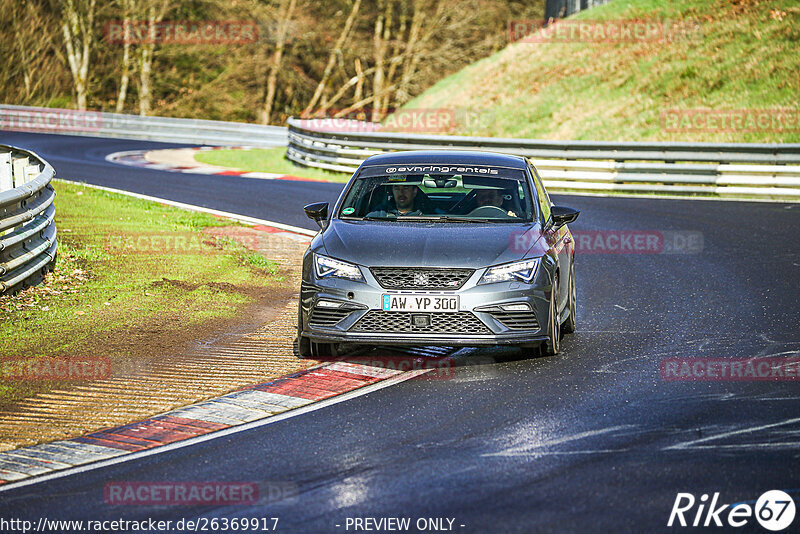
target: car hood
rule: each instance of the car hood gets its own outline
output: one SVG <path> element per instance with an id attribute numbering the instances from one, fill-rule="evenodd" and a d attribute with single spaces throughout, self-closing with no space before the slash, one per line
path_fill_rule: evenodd
<path id="1" fill-rule="evenodd" d="M 366 266 L 414 266 L 437 267 L 463 267 L 478 268 L 522 259 L 537 239 L 519 240 L 519 235 L 539 236 L 539 225 L 530 223 L 523 224 L 501 223 L 440 223 L 351 221 L 333 220 L 322 236 L 324 251 L 320 252 L 336 258 Z"/>

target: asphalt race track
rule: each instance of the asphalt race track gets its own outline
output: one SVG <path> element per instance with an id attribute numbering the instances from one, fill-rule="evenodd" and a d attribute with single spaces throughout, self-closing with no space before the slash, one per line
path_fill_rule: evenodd
<path id="1" fill-rule="evenodd" d="M 26 148 L 37 153 L 55 167 L 57 178 L 105 186 L 269 220 L 271 215 L 282 214 L 279 222 L 317 230 L 316 224 L 305 216 L 302 206 L 312 201 L 335 201 L 341 189 L 341 184 L 315 183 L 313 199 L 309 202 L 308 184 L 285 181 L 270 181 L 232 176 L 211 176 L 155 170 L 146 170 L 112 163 L 103 159 L 110 153 L 127 150 L 139 150 L 195 146 L 181 144 L 14 132 L 0 132 L 0 143 Z M 290 209 L 297 205 L 300 209 Z"/>
<path id="2" fill-rule="evenodd" d="M 354 532 L 348 518 L 438 518 L 452 519 L 455 532 L 664 532 L 678 492 L 719 495 L 719 504 L 751 503 L 767 490 L 782 489 L 800 501 L 800 384 L 795 381 L 668 381 L 659 372 L 663 359 L 799 357 L 800 346 L 800 204 L 609 198 L 556 195 L 554 201 L 583 211 L 572 231 L 669 231 L 702 233 L 702 250 L 692 254 L 580 254 L 577 259 L 578 332 L 564 339 L 562 354 L 551 358 L 528 358 L 514 350 L 460 350 L 453 354 L 459 365 L 451 380 L 415 379 L 303 415 L 200 444 L 0 493 L 0 515 L 30 519 L 167 519 L 279 517 L 278 532 Z M 110 152 L 168 145 L 131 141 L 2 132 L 0 142 L 32 149 L 54 165 L 60 178 L 83 181 L 311 228 L 301 209 L 306 202 L 333 200 L 341 185 L 184 174 L 117 166 L 102 159 Z M 217 506 L 111 506 L 104 502 L 104 485 L 116 481 L 229 481 L 288 484 L 297 494 L 271 503 L 267 491 L 257 505 Z M 752 517 L 747 527 L 720 531 L 765 532 Z M 697 505 L 685 517 L 694 521 Z"/>

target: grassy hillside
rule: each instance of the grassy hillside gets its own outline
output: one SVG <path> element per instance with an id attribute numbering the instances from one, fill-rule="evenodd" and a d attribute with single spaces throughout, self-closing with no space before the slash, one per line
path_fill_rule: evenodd
<path id="1" fill-rule="evenodd" d="M 555 139 L 745 142 L 800 142 L 800 2 L 764 0 L 616 0 L 571 18 L 590 22 L 640 19 L 678 24 L 685 31 L 667 39 L 620 42 L 519 42 L 442 80 L 407 104 L 405 108 L 469 108 L 480 118 L 458 128 L 457 134 Z M 699 123 L 704 131 L 699 131 L 686 121 L 698 109 L 719 111 L 764 110 L 772 121 L 778 109 L 789 110 L 789 120 L 769 126 Z M 753 112 L 744 117 L 752 120 Z"/>

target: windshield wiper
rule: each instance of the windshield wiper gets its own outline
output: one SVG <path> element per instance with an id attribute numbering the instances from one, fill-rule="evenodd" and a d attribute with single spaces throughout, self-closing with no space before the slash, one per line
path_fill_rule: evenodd
<path id="1" fill-rule="evenodd" d="M 456 217 L 445 215 L 437 217 L 437 220 L 448 222 L 468 223 L 472 222 L 487 223 L 498 223 L 515 222 L 519 222 L 517 218 L 505 219 L 482 218 L 464 217 Z"/>
<path id="2" fill-rule="evenodd" d="M 447 215 L 433 215 L 429 216 L 413 215 L 398 215 L 400 216 L 391 215 L 382 217 L 374 216 L 365 216 L 360 220 L 375 221 L 384 221 L 388 220 L 395 221 L 410 221 L 433 222 L 476 223 L 512 223 L 525 222 L 517 218 L 502 219 L 482 218 L 459 217 L 455 217 Z"/>

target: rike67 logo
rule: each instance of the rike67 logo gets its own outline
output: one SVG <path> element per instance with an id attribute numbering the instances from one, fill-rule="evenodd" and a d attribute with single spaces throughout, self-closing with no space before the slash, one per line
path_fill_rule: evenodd
<path id="1" fill-rule="evenodd" d="M 698 501 L 692 493 L 678 493 L 673 505 L 668 521 L 667 526 L 696 527 L 741 527 L 749 524 L 754 517 L 761 527 L 771 531 L 781 531 L 787 529 L 792 523 L 795 517 L 796 510 L 794 500 L 786 493 L 779 490 L 770 490 L 761 495 L 756 501 L 754 506 L 746 502 L 732 504 L 719 504 L 720 493 L 714 493 L 709 503 L 709 494 L 703 494 Z"/>

